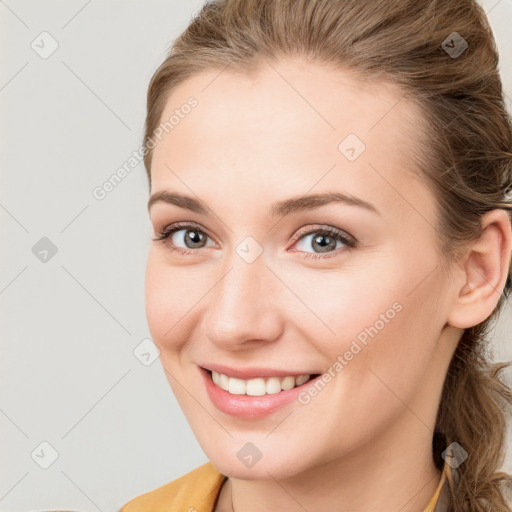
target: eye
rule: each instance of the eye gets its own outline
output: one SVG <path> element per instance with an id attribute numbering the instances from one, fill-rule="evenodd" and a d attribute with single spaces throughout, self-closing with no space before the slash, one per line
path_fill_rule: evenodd
<path id="1" fill-rule="evenodd" d="M 351 236 L 335 228 L 329 227 L 325 227 L 309 231 L 298 235 L 298 241 L 295 245 L 303 244 L 301 250 L 305 250 L 304 258 L 311 258 L 316 259 L 327 258 L 339 255 L 339 248 L 341 251 L 350 250 L 356 246 L 356 240 Z M 313 253 L 306 251 L 310 248 L 317 248 L 319 252 Z M 338 244 L 342 244 L 341 248 Z"/>
<path id="2" fill-rule="evenodd" d="M 200 249 L 207 246 L 206 244 L 207 238 L 210 238 L 208 234 L 197 225 L 192 223 L 178 223 L 166 227 L 158 233 L 157 237 L 152 240 L 157 241 L 161 241 L 167 245 L 171 251 L 177 251 L 181 254 L 192 254 L 195 249 Z M 186 247 L 181 247 L 176 245 L 181 242 Z M 181 231 L 185 232 L 179 235 L 177 234 Z M 171 244 L 167 244 L 167 240 L 171 242 Z"/>
<path id="3" fill-rule="evenodd" d="M 303 231 L 294 237 L 295 245 L 303 244 L 302 250 L 291 252 L 304 252 L 303 258 L 323 259 L 335 256 L 342 252 L 352 249 L 356 246 L 356 240 L 350 235 L 336 228 L 328 227 L 323 227 L 305 232 Z M 181 254 L 190 255 L 194 253 L 196 249 L 199 249 L 210 246 L 206 243 L 210 237 L 200 226 L 194 223 L 177 223 L 164 227 L 153 240 L 162 242 L 172 251 L 176 251 Z M 309 248 L 317 248 L 319 252 L 307 252 Z M 178 243 L 182 243 L 185 247 L 180 247 Z M 178 235 L 181 231 L 183 234 Z"/>

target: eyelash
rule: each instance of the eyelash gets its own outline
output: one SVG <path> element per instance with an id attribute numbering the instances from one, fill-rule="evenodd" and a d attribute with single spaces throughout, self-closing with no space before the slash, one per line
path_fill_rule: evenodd
<path id="1" fill-rule="evenodd" d="M 326 235 L 340 241 L 346 246 L 345 248 L 337 249 L 321 255 L 318 253 L 311 253 L 300 251 L 291 251 L 294 252 L 302 252 L 305 259 L 311 258 L 314 259 L 325 259 L 339 255 L 340 251 L 345 251 L 350 250 L 356 247 L 356 240 L 346 235 L 341 231 L 337 229 L 329 227 L 315 229 L 301 233 L 293 239 L 294 244 L 306 236 L 311 234 Z M 191 223 L 176 223 L 165 227 L 158 233 L 157 237 L 153 238 L 153 241 L 160 241 L 165 244 L 166 240 L 176 232 L 186 228 L 191 228 L 204 234 L 210 238 L 213 238 L 197 224 Z M 184 249 L 180 247 L 173 246 L 168 248 L 172 251 L 176 251 L 180 254 L 189 255 L 197 251 L 197 249 Z"/>

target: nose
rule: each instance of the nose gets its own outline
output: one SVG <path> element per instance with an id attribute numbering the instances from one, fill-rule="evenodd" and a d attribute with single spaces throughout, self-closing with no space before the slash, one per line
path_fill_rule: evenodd
<path id="1" fill-rule="evenodd" d="M 204 323 L 205 334 L 215 345 L 225 350 L 244 350 L 255 347 L 255 343 L 262 344 L 274 341 L 281 336 L 284 319 L 278 307 L 279 282 L 266 265 L 265 259 L 262 255 L 249 264 L 234 251 L 215 284 L 209 295 L 208 307 L 205 314 Z"/>

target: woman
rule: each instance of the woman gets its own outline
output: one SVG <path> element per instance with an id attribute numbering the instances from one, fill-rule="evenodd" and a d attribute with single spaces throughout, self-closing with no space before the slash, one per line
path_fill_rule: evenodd
<path id="1" fill-rule="evenodd" d="M 146 273 L 146 313 L 167 379 L 210 462 L 176 480 L 129 502 L 121 511 L 385 511 L 506 511 L 511 477 L 499 471 L 504 457 L 505 414 L 510 412 L 512 393 L 500 376 L 506 365 L 488 362 L 486 333 L 508 294 L 511 253 L 512 128 L 503 101 L 496 46 L 483 10 L 472 0 L 377 0 L 222 0 L 207 3 L 174 44 L 149 85 L 145 139 L 145 162 L 150 185 L 149 211 L 153 232 Z"/>

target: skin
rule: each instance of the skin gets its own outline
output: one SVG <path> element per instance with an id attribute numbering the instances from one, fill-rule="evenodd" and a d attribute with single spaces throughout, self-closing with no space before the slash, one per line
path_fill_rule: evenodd
<path id="1" fill-rule="evenodd" d="M 470 244 L 447 278 L 434 242 L 437 210 L 433 193 L 414 171 L 410 158 L 418 141 L 420 114 L 392 87 L 379 82 L 360 82 L 348 73 L 293 59 L 263 64 L 255 75 L 216 70 L 197 74 L 181 84 L 169 98 L 162 119 L 166 119 L 193 95 L 199 105 L 157 144 L 153 153 L 151 194 L 168 189 L 198 198 L 212 210 L 208 216 L 160 202 L 149 209 L 154 238 L 168 224 L 191 221 L 200 224 L 209 243 L 200 249 L 185 245 L 186 227 L 171 238 L 177 246 L 196 252 L 186 255 L 171 250 L 172 242 L 151 241 L 146 274 L 146 311 L 149 327 L 168 380 L 201 447 L 218 470 L 230 477 L 223 487 L 216 510 L 231 510 L 231 491 L 235 510 L 249 512 L 342 510 L 356 512 L 371 510 L 413 512 L 424 509 L 442 477 L 432 461 L 431 441 L 443 383 L 449 363 L 463 329 L 485 320 L 493 310 L 505 283 L 512 247 L 510 222 L 504 211 L 494 210 L 485 216 L 482 236 Z M 365 327 L 372 325 L 397 301 L 403 307 L 307 406 L 295 402 L 262 419 L 244 420 L 221 413 L 209 400 L 197 364 L 218 363 L 234 367 L 262 366 L 311 373 L 325 373 Z M 345 192 L 373 204 L 379 213 L 348 204 L 334 203 L 278 219 L 270 217 L 270 205 L 277 200 L 326 191 Z M 305 234 L 328 225 L 356 238 L 357 246 L 350 250 L 341 242 L 324 254 L 313 241 L 315 235 L 292 241 L 294 234 Z M 348 133 L 357 134 L 367 149 L 352 163 L 337 148 Z M 237 254 L 236 246 L 248 235 L 256 239 L 264 252 L 250 264 Z M 263 457 L 250 469 L 240 462 L 236 452 L 249 441 L 258 447 Z M 306 253 L 330 256 L 323 259 L 304 259 Z"/>

